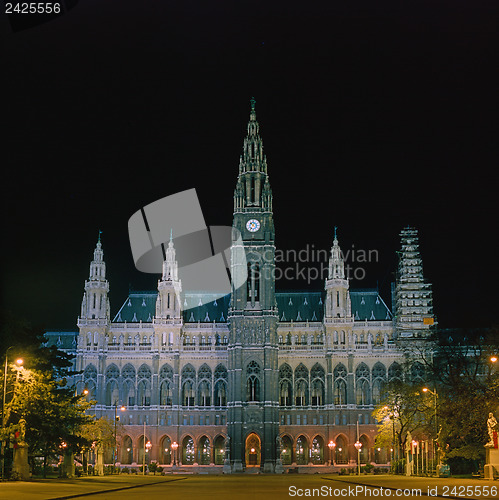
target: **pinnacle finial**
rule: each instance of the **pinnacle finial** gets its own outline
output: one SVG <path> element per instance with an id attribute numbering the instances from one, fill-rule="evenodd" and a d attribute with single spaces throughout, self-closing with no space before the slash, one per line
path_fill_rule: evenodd
<path id="1" fill-rule="evenodd" d="M 251 111 L 254 112 L 255 110 L 256 101 L 254 97 L 253 96 L 250 100 L 251 106 Z"/>
<path id="2" fill-rule="evenodd" d="M 101 243 L 101 238 L 102 230 L 99 230 L 98 233 L 98 243 Z"/>
<path id="3" fill-rule="evenodd" d="M 172 233 L 173 235 L 173 230 L 171 227 L 170 232 L 170 242 L 172 242 L 173 238 Z"/>
<path id="4" fill-rule="evenodd" d="M 334 239 L 337 239 L 337 226 L 334 226 Z"/>

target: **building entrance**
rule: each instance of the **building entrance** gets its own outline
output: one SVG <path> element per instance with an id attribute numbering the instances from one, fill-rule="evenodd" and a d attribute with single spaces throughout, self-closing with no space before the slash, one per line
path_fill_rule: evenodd
<path id="1" fill-rule="evenodd" d="M 246 467 L 260 466 L 261 460 L 261 441 L 259 437 L 256 433 L 250 433 L 246 439 L 245 454 Z"/>

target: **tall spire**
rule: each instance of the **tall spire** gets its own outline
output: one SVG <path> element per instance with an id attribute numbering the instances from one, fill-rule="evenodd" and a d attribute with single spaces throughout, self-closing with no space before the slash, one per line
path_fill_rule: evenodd
<path id="1" fill-rule="evenodd" d="M 101 235 L 102 231 L 99 231 L 98 240 L 96 246 L 94 250 L 94 256 L 91 262 L 90 267 L 89 280 L 105 281 L 106 268 L 105 263 L 103 257 L 103 253 L 101 239 Z"/>
<path id="2" fill-rule="evenodd" d="M 165 259 L 163 265 L 162 280 L 167 281 L 178 281 L 178 264 L 176 260 L 176 253 L 173 242 L 172 233 L 171 229 L 170 235 L 170 239 L 165 254 Z"/>
<path id="3" fill-rule="evenodd" d="M 266 173 L 267 171 L 266 159 L 263 153 L 263 142 L 259 134 L 259 124 L 256 118 L 256 109 L 255 111 L 256 102 L 253 97 L 250 102 L 251 106 L 249 121 L 247 127 L 247 134 L 243 144 L 243 154 L 241 157 L 240 168 L 240 172 L 257 171 Z"/>
<path id="4" fill-rule="evenodd" d="M 345 278 L 345 271 L 343 255 L 337 239 L 337 225 L 334 228 L 334 236 L 329 263 L 328 277 L 325 284 L 326 296 L 326 309 L 325 314 L 326 320 L 336 321 L 334 318 L 351 319 L 351 302 L 349 292 L 349 286 L 348 279 Z"/>
<path id="5" fill-rule="evenodd" d="M 180 318 L 181 312 L 181 304 L 180 300 L 181 286 L 181 281 L 178 277 L 178 263 L 176 259 L 176 253 L 173 241 L 173 233 L 171 228 L 169 242 L 165 252 L 165 259 L 163 263 L 161 280 L 158 281 L 158 294 L 156 304 L 156 319 L 169 319 Z"/>
<path id="6" fill-rule="evenodd" d="M 101 239 L 101 231 L 99 231 L 98 240 L 93 255 L 93 259 L 90 264 L 89 277 L 85 284 L 85 293 L 82 301 L 81 316 L 82 319 L 96 319 L 109 320 L 109 301 L 108 296 L 109 288 L 109 284 L 106 278 L 106 265 L 104 261 Z"/>
<path id="7" fill-rule="evenodd" d="M 331 256 L 329 260 L 329 272 L 328 279 L 345 279 L 344 262 L 341 250 L 338 243 L 337 234 L 337 225 L 334 228 L 334 236 L 333 245 L 331 249 Z"/>
<path id="8" fill-rule="evenodd" d="M 251 207 L 255 207 L 254 211 L 272 211 L 272 195 L 267 173 L 267 161 L 263 151 L 263 142 L 259 132 L 259 124 L 256 118 L 256 102 L 254 98 L 250 99 L 250 115 L 247 127 L 247 134 L 243 143 L 243 153 L 240 157 L 239 168 L 239 175 L 238 180 L 234 194 L 234 212 L 244 211 Z"/>

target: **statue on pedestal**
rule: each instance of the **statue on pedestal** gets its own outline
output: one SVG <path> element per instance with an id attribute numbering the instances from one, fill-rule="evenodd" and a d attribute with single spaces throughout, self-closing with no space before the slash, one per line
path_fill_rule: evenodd
<path id="1" fill-rule="evenodd" d="M 495 478 L 496 471 L 499 470 L 499 453 L 497 433 L 499 429 L 498 423 L 492 412 L 490 412 L 487 421 L 487 428 L 490 441 L 485 445 L 486 455 L 486 462 L 484 468 L 484 478 L 492 480 Z"/>
<path id="2" fill-rule="evenodd" d="M 281 437 L 282 436 L 277 435 L 276 438 L 276 462 L 274 472 L 278 474 L 282 474 L 284 471 L 282 464 L 281 453 L 282 453 L 283 445 L 283 441 Z"/>
<path id="3" fill-rule="evenodd" d="M 496 419 L 493 414 L 490 411 L 489 416 L 487 422 L 487 428 L 489 436 L 489 442 L 484 446 L 489 447 L 495 447 L 494 440 L 494 433 L 497 433 L 498 427 L 497 429 L 498 423 Z"/>
<path id="4" fill-rule="evenodd" d="M 28 445 L 25 441 L 26 425 L 26 420 L 22 418 L 18 421 L 19 429 L 15 434 L 16 440 L 14 448 L 13 465 L 12 470 L 17 474 L 19 479 L 24 480 L 29 480 L 30 476 L 30 473 L 28 461 Z"/>
<path id="5" fill-rule="evenodd" d="M 229 474 L 231 473 L 230 454 L 230 438 L 228 435 L 225 439 L 225 444 L 224 442 L 225 450 L 224 456 L 223 473 L 225 474 Z"/>

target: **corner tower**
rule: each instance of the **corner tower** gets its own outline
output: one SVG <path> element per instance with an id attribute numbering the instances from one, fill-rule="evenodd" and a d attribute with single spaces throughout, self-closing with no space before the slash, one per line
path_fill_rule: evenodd
<path id="1" fill-rule="evenodd" d="M 110 321 L 110 307 L 108 295 L 109 289 L 109 283 L 106 277 L 106 266 L 103 253 L 100 232 L 94 253 L 93 258 L 90 264 L 89 277 L 85 282 L 84 291 L 81 308 L 81 313 L 78 319 L 78 325 L 80 329 L 80 345 L 94 346 L 95 348 L 104 342 L 104 337 L 107 332 Z"/>
<path id="2" fill-rule="evenodd" d="M 348 279 L 345 278 L 344 260 L 342 254 L 338 241 L 335 226 L 333 245 L 331 249 L 331 256 L 329 260 L 329 264 L 328 277 L 325 284 L 326 295 L 326 305 L 325 318 L 332 321 L 333 318 L 351 319 L 351 304 Z"/>
<path id="3" fill-rule="evenodd" d="M 239 165 L 239 173 L 234 194 L 233 227 L 240 231 L 246 256 L 247 280 L 245 285 L 232 290 L 231 301 L 228 318 L 230 333 L 228 352 L 229 397 L 227 419 L 232 470 L 238 472 L 249 466 L 259 466 L 264 472 L 273 472 L 277 461 L 276 444 L 279 430 L 278 377 L 277 313 L 274 276 L 275 260 L 275 235 L 272 208 L 272 196 L 267 169 L 267 163 L 255 111 L 255 100 L 252 99 L 247 132 Z M 239 259 L 232 258 L 232 275 L 238 271 L 235 267 Z M 231 251 L 238 251 L 235 241 Z"/>
<path id="4" fill-rule="evenodd" d="M 176 254 L 173 242 L 172 231 L 170 235 L 170 240 L 166 249 L 162 269 L 162 276 L 158 283 L 158 292 L 156 303 L 155 316 L 153 320 L 154 329 L 155 333 L 160 340 L 161 345 L 168 345 L 178 354 L 183 323 L 181 301 L 180 295 L 182 290 L 181 281 L 178 277 L 178 263 L 176 259 Z M 155 355 L 155 358 L 159 364 L 159 359 Z"/>

